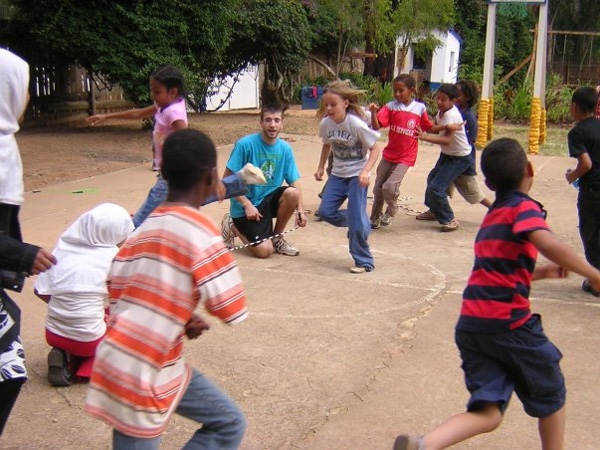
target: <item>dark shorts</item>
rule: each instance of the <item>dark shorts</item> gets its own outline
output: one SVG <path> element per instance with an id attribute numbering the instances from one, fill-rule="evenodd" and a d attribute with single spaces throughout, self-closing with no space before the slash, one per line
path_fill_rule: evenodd
<path id="1" fill-rule="evenodd" d="M 269 238 L 273 235 L 273 219 L 276 218 L 279 206 L 279 201 L 284 191 L 291 186 L 282 186 L 273 191 L 271 194 L 264 198 L 257 208 L 262 217 L 261 221 L 249 220 L 244 216 L 232 219 L 238 231 L 246 237 L 250 243 Z"/>
<path id="2" fill-rule="evenodd" d="M 527 414 L 537 418 L 546 417 L 557 411 L 565 404 L 566 390 L 563 375 L 559 365 L 562 355 L 558 348 L 547 338 L 543 331 L 540 316 L 535 313 L 524 325 L 512 331 L 496 334 L 487 334 L 456 330 L 455 339 L 460 352 L 467 388 L 471 394 L 467 407 L 469 411 L 479 410 L 483 403 L 498 403 L 500 410 L 504 412 L 514 391 L 521 401 Z"/>

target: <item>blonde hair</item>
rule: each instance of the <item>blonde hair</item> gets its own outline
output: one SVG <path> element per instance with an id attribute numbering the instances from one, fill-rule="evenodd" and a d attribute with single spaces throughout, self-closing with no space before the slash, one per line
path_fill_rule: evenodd
<path id="1" fill-rule="evenodd" d="M 361 97 L 366 98 L 366 91 L 357 89 L 351 86 L 350 82 L 347 80 L 345 81 L 338 80 L 328 83 L 323 90 L 323 95 L 327 93 L 335 94 L 348 101 L 349 103 L 347 108 L 347 112 L 351 113 L 365 120 L 366 118 L 364 111 L 360 104 Z M 322 101 L 316 116 L 323 118 L 326 114 L 324 104 Z"/>

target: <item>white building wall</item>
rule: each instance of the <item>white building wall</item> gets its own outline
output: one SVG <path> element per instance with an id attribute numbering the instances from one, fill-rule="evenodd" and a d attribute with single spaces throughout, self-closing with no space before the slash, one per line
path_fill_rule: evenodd
<path id="1" fill-rule="evenodd" d="M 434 31 L 435 37 L 441 41 L 443 44 L 434 51 L 430 60 L 426 60 L 425 78 L 432 83 L 454 83 L 457 81 L 458 69 L 458 63 L 460 52 L 460 42 L 454 34 L 450 32 Z M 412 46 L 407 53 L 406 57 L 400 67 L 396 67 L 395 73 L 410 73 L 414 66 L 414 52 Z M 400 43 L 400 37 L 397 42 Z"/>
<path id="2" fill-rule="evenodd" d="M 240 109 L 260 108 L 260 90 L 259 69 L 258 65 L 248 67 L 241 72 L 237 82 L 233 88 L 233 92 L 227 101 L 220 110 L 221 111 Z M 233 83 L 233 77 L 227 77 L 219 92 L 207 98 L 207 111 L 214 111 L 229 92 Z"/>

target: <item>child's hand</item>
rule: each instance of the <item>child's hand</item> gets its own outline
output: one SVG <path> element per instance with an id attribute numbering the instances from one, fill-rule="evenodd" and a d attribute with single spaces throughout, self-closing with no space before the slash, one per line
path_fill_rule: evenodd
<path id="1" fill-rule="evenodd" d="M 37 253 L 31 269 L 31 274 L 37 275 L 48 270 L 57 263 L 56 257 L 42 248 L 40 248 Z"/>
<path id="2" fill-rule="evenodd" d="M 192 316 L 185 326 L 185 333 L 188 339 L 194 339 L 202 335 L 204 331 L 210 330 L 210 325 L 199 316 L 193 313 Z"/>
<path id="3" fill-rule="evenodd" d="M 379 111 L 379 107 L 378 105 L 374 103 L 370 103 L 368 106 L 368 108 L 371 112 L 372 113 L 377 113 Z"/>
<path id="4" fill-rule="evenodd" d="M 316 181 L 323 181 L 324 169 L 322 168 L 318 168 L 314 175 Z"/>
<path id="5" fill-rule="evenodd" d="M 452 132 L 461 130 L 466 123 L 467 122 L 463 122 L 461 123 L 457 123 L 447 124 L 446 126 L 446 130 Z"/>
<path id="6" fill-rule="evenodd" d="M 423 140 L 426 134 L 426 132 L 418 125 L 417 125 L 414 131 L 415 137 L 421 140 Z"/>
<path id="7" fill-rule="evenodd" d="M 565 178 L 568 183 L 571 184 L 578 178 L 573 175 L 574 171 L 571 169 L 567 169 L 567 170 L 565 173 Z"/>
<path id="8" fill-rule="evenodd" d="M 568 270 L 555 264 L 548 264 L 539 268 L 542 272 L 543 276 L 542 278 L 568 278 L 569 274 Z"/>
<path id="9" fill-rule="evenodd" d="M 370 179 L 370 175 L 369 172 L 365 172 L 364 169 L 359 175 L 358 179 L 360 187 L 368 187 Z"/>
<path id="10" fill-rule="evenodd" d="M 89 125 L 93 126 L 97 123 L 106 120 L 106 116 L 103 114 L 98 114 L 86 118 L 85 120 Z"/>

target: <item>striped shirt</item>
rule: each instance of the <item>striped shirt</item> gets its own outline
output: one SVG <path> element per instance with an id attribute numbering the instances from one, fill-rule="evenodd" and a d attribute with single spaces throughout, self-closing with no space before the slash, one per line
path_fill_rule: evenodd
<path id="1" fill-rule="evenodd" d="M 184 328 L 200 300 L 208 312 L 228 324 L 238 323 L 246 318 L 246 298 L 237 266 L 212 221 L 197 210 L 181 204 L 163 204 L 140 226 L 121 248 L 114 261 L 108 279 L 111 310 L 106 336 L 98 348 L 85 404 L 85 410 L 126 435 L 147 438 L 159 436 L 166 426 L 170 416 L 176 408 L 189 382 L 190 370 L 183 358 Z"/>
<path id="2" fill-rule="evenodd" d="M 484 333 L 497 333 L 514 329 L 524 324 L 531 316 L 529 296 L 530 287 L 537 256 L 537 248 L 527 240 L 528 233 L 537 230 L 549 230 L 541 204 L 520 192 L 515 191 L 506 193 L 497 193 L 496 200 L 485 217 L 475 240 L 475 263 L 467 286 L 464 291 L 461 314 L 457 326 L 459 330 Z"/>

